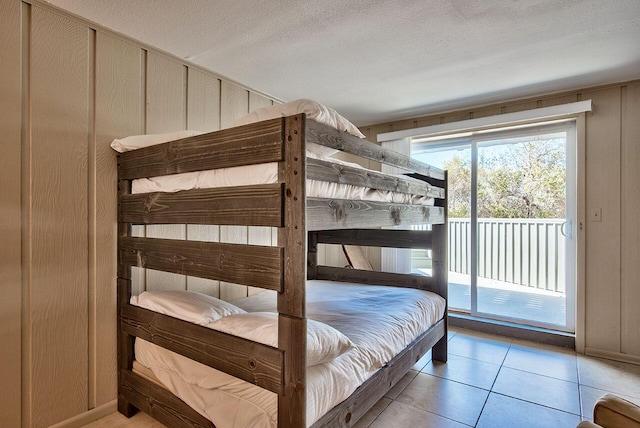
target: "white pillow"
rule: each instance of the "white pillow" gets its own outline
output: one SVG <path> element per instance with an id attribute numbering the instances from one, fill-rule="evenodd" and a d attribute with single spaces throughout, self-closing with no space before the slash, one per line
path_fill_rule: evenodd
<path id="1" fill-rule="evenodd" d="M 202 131 L 186 130 L 163 134 L 136 135 L 120 139 L 114 139 L 111 144 L 111 147 L 116 151 L 121 153 L 167 142 L 202 134 Z"/>
<path id="2" fill-rule="evenodd" d="M 238 336 L 274 347 L 278 347 L 278 314 L 270 312 L 250 312 L 238 314 L 232 314 L 211 323 L 207 327 L 226 333 Z M 313 366 L 330 361 L 345 353 L 354 346 L 350 339 L 333 327 L 318 321 L 307 319 L 307 343 L 306 366 Z"/>
<path id="3" fill-rule="evenodd" d="M 300 99 L 290 102 L 257 109 L 236 121 L 231 126 L 233 127 L 266 120 L 303 113 L 309 118 L 360 138 L 365 138 L 358 128 L 349 121 L 334 110 L 315 101 L 307 99 Z M 338 150 L 312 143 L 307 146 L 308 150 L 323 156 L 330 156 L 338 152 Z"/>
<path id="4" fill-rule="evenodd" d="M 131 297 L 131 304 L 200 325 L 206 325 L 228 315 L 233 314 L 246 313 L 243 309 L 239 308 L 232 304 L 208 295 L 189 291 L 144 291 L 140 295 Z"/>

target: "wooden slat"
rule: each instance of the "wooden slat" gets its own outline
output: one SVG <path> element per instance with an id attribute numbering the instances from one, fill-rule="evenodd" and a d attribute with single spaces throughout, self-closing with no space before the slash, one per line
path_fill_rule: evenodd
<path id="1" fill-rule="evenodd" d="M 283 262 L 282 249 L 277 247 L 231 244 L 224 243 L 146 238 L 129 238 L 121 238 L 119 249 L 121 261 L 130 265 L 180 274 L 250 285 L 280 291 L 282 287 L 282 266 Z"/>
<path id="2" fill-rule="evenodd" d="M 387 247 L 400 248 L 425 249 L 430 249 L 432 244 L 432 231 L 406 230 L 378 229 L 341 229 L 339 230 L 326 230 L 314 232 L 318 243 L 335 244 L 343 244 L 365 246 Z"/>
<path id="3" fill-rule="evenodd" d="M 3 150 L 0 159 L 0 193 L 2 197 L 0 204 L 0 229 L 2 236 L 2 246 L 0 246 L 0 258 L 4 266 L 0 270 L 0 284 L 2 284 L 2 297 L 0 301 L 0 312 L 4 321 L 0 324 L 0 336 L 3 344 L 0 350 L 0 378 L 3 386 L 0 392 L 0 426 L 15 427 L 21 426 L 21 375 L 22 371 L 21 354 L 22 307 L 21 232 L 22 228 L 21 187 L 21 71 L 21 14 L 22 2 L 12 1 L 2 1 L 0 5 L 0 50 L 2 57 L 0 68 L 0 128 Z M 22 107 L 28 112 L 28 104 Z"/>
<path id="4" fill-rule="evenodd" d="M 122 388 L 119 394 L 119 400 L 130 402 L 138 408 L 157 420 L 169 427 L 176 428 L 183 428 L 202 427 L 215 428 L 215 425 L 170 392 L 166 389 L 144 378 L 129 370 L 120 369 L 119 376 Z"/>
<path id="5" fill-rule="evenodd" d="M 432 277 L 412 274 L 403 274 L 344 268 L 325 266 L 317 266 L 317 279 L 344 282 L 352 282 L 361 284 L 394 286 L 397 287 L 419 289 L 436 292 L 436 288 Z"/>
<path id="6" fill-rule="evenodd" d="M 347 184 L 381 190 L 438 198 L 442 198 L 444 194 L 443 189 L 432 186 L 427 183 L 418 183 L 414 180 L 404 179 L 400 176 L 393 176 L 372 171 L 317 159 L 307 159 L 307 178 L 324 181 L 343 184 Z"/>
<path id="7" fill-rule="evenodd" d="M 403 226 L 417 224 L 430 224 L 444 222 L 444 212 L 442 207 L 395 204 L 391 204 L 380 202 L 342 200 L 337 199 L 307 198 L 307 230 L 338 229 L 342 228 L 398 226 Z"/>
<path id="8" fill-rule="evenodd" d="M 282 160 L 282 119 L 274 119 L 241 127 L 231 128 L 191 137 L 132 151 L 121 154 L 122 176 L 129 179 L 181 173 L 270 162 L 277 162 Z"/>
<path id="9" fill-rule="evenodd" d="M 30 332 L 28 364 L 23 370 L 31 370 L 31 426 L 49 426 L 88 410 L 88 232 L 88 150 L 90 122 L 90 91 L 88 74 L 91 70 L 89 30 L 83 24 L 32 4 L 30 60 L 31 141 L 30 166 L 31 176 L 22 184 L 30 186 L 31 220 L 31 252 L 25 261 L 31 268 L 30 296 L 25 309 L 30 311 L 30 325 L 22 326 Z"/>
<path id="10" fill-rule="evenodd" d="M 95 362 L 95 385 L 89 385 L 95 389 L 95 407 L 111 402 L 117 393 L 117 375 L 113 368 L 116 366 L 116 354 L 112 351 L 117 348 L 116 335 L 117 326 L 116 309 L 116 260 L 113 255 L 117 245 L 117 195 L 114 191 L 117 187 L 117 165 L 115 152 L 111 149 L 110 144 L 113 138 L 143 133 L 142 90 L 142 51 L 139 47 L 98 30 L 96 37 L 96 52 L 95 145 L 96 183 L 94 204 L 96 216 L 95 221 L 95 276 L 94 293 L 95 323 L 90 334 Z"/>
<path id="11" fill-rule="evenodd" d="M 444 171 L 416 160 L 391 150 L 385 149 L 378 145 L 343 132 L 341 132 L 336 129 L 309 119 L 307 122 L 306 137 L 307 143 L 314 143 L 339 150 L 356 155 L 360 157 L 378 162 L 382 162 L 388 165 L 398 167 L 413 172 L 420 173 L 433 178 L 444 179 Z"/>
<path id="12" fill-rule="evenodd" d="M 127 304 L 121 307 L 120 327 L 125 334 L 130 334 L 199 362 L 276 393 L 281 392 L 283 383 L 283 351 L 272 347 L 210 329 L 148 310 Z"/>
<path id="13" fill-rule="evenodd" d="M 281 200 L 282 190 L 279 184 L 266 185 L 230 187 L 191 190 L 172 193 L 153 193 L 126 195 L 120 199 L 121 208 L 118 221 L 140 224 L 180 224 L 184 223 L 197 224 L 243 225 L 279 227 L 282 223 L 281 212 Z"/>
<path id="14" fill-rule="evenodd" d="M 410 345 L 397 355 L 385 366 L 372 376 L 344 401 L 329 411 L 314 424 L 312 428 L 348 427 L 352 426 L 397 383 L 426 352 L 439 340 L 447 335 L 442 319 L 410 344 Z"/>

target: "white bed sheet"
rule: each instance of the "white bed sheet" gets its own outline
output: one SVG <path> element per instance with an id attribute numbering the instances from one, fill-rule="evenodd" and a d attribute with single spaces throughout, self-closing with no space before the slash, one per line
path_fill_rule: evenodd
<path id="1" fill-rule="evenodd" d="M 175 192 L 185 190 L 222 187 L 255 185 L 276 183 L 278 179 L 278 163 L 267 163 L 178 174 L 138 179 L 134 180 L 132 186 L 132 193 L 169 192 Z M 350 185 L 312 180 L 308 180 L 306 190 L 308 197 L 360 200 L 417 205 L 433 205 L 433 198 L 396 192 L 377 190 L 360 186 Z M 356 164 L 308 153 L 308 157 L 324 160 L 339 164 L 365 169 Z M 409 177 L 404 178 L 413 180 L 420 181 Z"/>
<path id="2" fill-rule="evenodd" d="M 352 340 L 356 347 L 331 362 L 307 368 L 307 424 L 311 425 L 330 409 L 345 399 L 361 384 L 422 333 L 444 316 L 445 300 L 433 293 L 412 289 L 339 283 L 327 281 L 307 281 L 307 317 L 330 325 L 339 330 Z M 136 343 L 136 360 L 153 371 L 158 380 L 172 392 L 220 428 L 239 428 L 243 427 L 272 428 L 277 426 L 277 395 L 137 338 Z M 247 311 L 275 311 L 275 292 L 267 292 L 232 302 Z"/>

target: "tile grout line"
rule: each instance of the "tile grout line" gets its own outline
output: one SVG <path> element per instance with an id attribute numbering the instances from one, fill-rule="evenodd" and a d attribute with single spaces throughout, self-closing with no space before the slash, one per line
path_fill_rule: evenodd
<path id="1" fill-rule="evenodd" d="M 497 380 L 497 379 L 501 372 L 509 352 L 513 343 L 513 341 L 511 341 L 507 350 L 494 379 L 491 386 L 481 410 L 479 414 L 475 424 L 474 427 L 478 427 L 477 426 L 484 411 L 489 398 L 493 392 L 493 389 Z"/>

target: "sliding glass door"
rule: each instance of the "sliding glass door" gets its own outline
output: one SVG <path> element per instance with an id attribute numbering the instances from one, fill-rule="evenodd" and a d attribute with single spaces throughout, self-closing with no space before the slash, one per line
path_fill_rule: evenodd
<path id="1" fill-rule="evenodd" d="M 412 156 L 449 171 L 449 304 L 452 309 L 478 316 L 573 332 L 575 313 L 575 244 L 572 231 L 575 224 L 575 132 L 571 124 L 565 123 L 560 125 L 490 133 L 483 132 L 446 139 L 432 138 L 411 142 Z M 428 253 L 413 252 L 411 256 L 412 271 L 428 272 Z"/>

